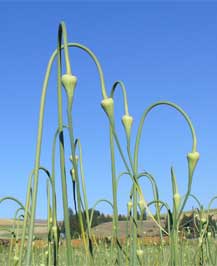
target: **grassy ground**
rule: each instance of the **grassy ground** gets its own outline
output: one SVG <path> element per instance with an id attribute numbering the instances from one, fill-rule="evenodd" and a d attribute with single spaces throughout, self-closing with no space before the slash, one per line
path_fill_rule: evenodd
<path id="1" fill-rule="evenodd" d="M 137 257 L 141 263 L 140 265 L 147 266 L 165 266 L 169 264 L 169 245 L 165 245 L 162 249 L 159 245 L 151 245 L 147 246 L 144 245 L 140 247 L 143 251 L 142 257 Z M 181 243 L 179 251 L 179 256 L 181 260 L 183 266 L 204 265 L 202 266 L 217 265 L 217 263 L 211 264 L 211 262 L 204 251 L 204 260 L 201 265 L 201 256 L 199 256 L 199 251 L 197 251 L 197 240 L 193 241 L 185 241 Z M 102 242 L 96 247 L 94 247 L 94 266 L 110 265 L 115 265 L 116 250 L 112 246 Z M 34 245 L 33 259 L 34 265 L 46 265 L 46 246 L 40 246 Z M 73 260 L 73 265 L 79 266 L 83 266 L 88 265 L 87 258 L 84 251 L 82 247 L 78 248 L 72 248 Z M 0 266 L 9 266 L 8 257 L 9 251 L 9 247 L 0 246 Z M 60 253 L 59 260 L 61 266 L 66 266 L 65 257 L 65 249 L 64 244 L 60 248 Z M 123 245 L 123 251 L 128 255 L 130 254 L 127 245 Z M 212 253 L 216 252 L 216 242 L 212 241 Z M 123 265 L 128 265 L 127 256 L 123 255 Z M 205 246 L 204 249 L 205 252 Z M 13 256 L 12 259 L 13 262 Z"/>

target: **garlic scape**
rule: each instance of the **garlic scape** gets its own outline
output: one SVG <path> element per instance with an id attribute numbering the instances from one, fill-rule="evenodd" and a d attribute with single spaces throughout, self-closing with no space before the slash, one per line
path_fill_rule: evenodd
<path id="1" fill-rule="evenodd" d="M 110 122 L 113 123 L 114 121 L 114 100 L 111 98 L 106 98 L 101 101 L 101 106 L 105 112 L 108 117 Z"/>
<path id="2" fill-rule="evenodd" d="M 69 110 L 71 110 L 73 101 L 74 92 L 77 82 L 77 77 L 71 74 L 64 74 L 62 77 L 62 84 L 65 90 L 67 96 L 68 106 Z"/>

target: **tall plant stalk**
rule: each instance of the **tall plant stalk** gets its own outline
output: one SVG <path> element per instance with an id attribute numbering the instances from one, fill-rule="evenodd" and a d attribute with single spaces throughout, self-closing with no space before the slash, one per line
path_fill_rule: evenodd
<path id="1" fill-rule="evenodd" d="M 61 61 L 61 48 L 62 34 L 63 32 L 64 45 L 66 68 L 67 74 L 71 74 L 71 69 L 69 61 L 68 54 L 67 37 L 64 23 L 62 22 L 59 27 L 58 36 L 58 80 L 57 78 L 58 86 L 58 119 L 59 137 L 60 159 L 61 178 L 62 186 L 62 196 L 63 206 L 64 220 L 66 239 L 66 251 L 67 265 L 72 265 L 71 246 L 70 224 L 69 224 L 68 201 L 67 189 L 66 178 L 65 162 L 64 147 L 63 123 L 62 104 L 62 84 Z"/>

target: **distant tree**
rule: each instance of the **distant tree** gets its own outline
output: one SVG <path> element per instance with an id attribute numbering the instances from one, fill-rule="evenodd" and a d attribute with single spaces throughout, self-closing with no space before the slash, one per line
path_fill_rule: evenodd
<path id="1" fill-rule="evenodd" d="M 69 214 L 70 232 L 71 238 L 76 238 L 81 234 L 80 225 L 78 219 L 78 214 L 74 213 L 72 209 L 70 207 L 68 210 Z M 100 211 L 96 210 L 89 209 L 88 211 L 89 215 L 90 216 L 93 210 L 93 215 L 91 227 L 93 227 L 106 222 L 112 222 L 113 218 L 111 215 L 105 215 L 104 213 L 100 213 Z M 63 221 L 60 225 L 60 233 L 63 235 L 65 235 L 65 222 Z M 118 218 L 120 222 L 121 221 L 126 221 L 127 219 L 127 217 L 125 215 L 119 214 Z M 82 212 L 82 216 L 84 219 L 85 222 L 86 220 L 86 213 L 84 212 Z M 84 227 L 86 230 L 87 225 L 84 221 Z M 144 218 L 146 217 L 145 215 Z"/>
<path id="2" fill-rule="evenodd" d="M 118 216 L 118 220 L 121 221 L 126 221 L 127 219 L 128 218 L 124 215 L 119 214 Z"/>
<path id="3" fill-rule="evenodd" d="M 185 237 L 190 239 L 199 237 L 199 229 L 201 225 L 201 220 L 200 222 L 198 211 L 193 210 L 190 214 L 186 215 L 187 214 L 183 214 L 179 226 L 179 230 Z M 209 215 L 208 217 L 206 227 L 207 225 L 207 232 L 212 232 L 210 233 L 214 236 L 217 229 L 217 225 L 215 220 L 213 217 L 213 215 Z M 173 225 L 172 218 L 172 214 L 171 214 L 166 217 L 165 227 L 166 231 L 168 231 L 168 219 L 171 219 L 169 220 L 170 224 L 170 231 L 172 228 L 172 223 Z"/>
<path id="4" fill-rule="evenodd" d="M 186 238 L 194 238 L 199 236 L 199 231 L 198 233 L 197 228 L 195 222 L 197 223 L 197 219 L 195 219 L 194 215 L 195 215 L 193 211 L 190 215 L 188 215 L 184 214 L 180 222 L 180 226 L 179 227 L 181 232 L 183 232 Z"/>
<path id="5" fill-rule="evenodd" d="M 142 220 L 147 220 L 147 212 L 145 209 L 143 212 Z M 138 210 L 137 212 L 137 215 L 138 219 L 141 219 L 141 214 Z"/>
<path id="6" fill-rule="evenodd" d="M 74 238 L 76 235 L 80 235 L 81 231 L 80 233 L 80 227 L 77 217 L 76 213 L 75 215 L 73 211 L 71 208 L 68 208 L 69 216 L 70 232 L 71 238 Z M 65 222 L 63 221 L 60 228 L 60 233 L 64 234 L 65 236 Z"/>
<path id="7" fill-rule="evenodd" d="M 97 222 L 98 224 L 105 223 L 106 222 L 106 218 L 104 214 L 102 212 L 99 217 L 98 215 Z"/>

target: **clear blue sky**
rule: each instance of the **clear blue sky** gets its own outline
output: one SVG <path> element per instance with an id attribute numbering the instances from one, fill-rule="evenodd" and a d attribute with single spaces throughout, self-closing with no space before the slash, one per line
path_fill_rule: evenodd
<path id="1" fill-rule="evenodd" d="M 41 89 L 48 60 L 52 52 L 56 48 L 58 23 L 62 20 L 66 22 L 69 41 L 82 43 L 94 51 L 100 61 L 104 71 L 108 92 L 115 80 L 120 79 L 124 81 L 127 88 L 130 114 L 134 117 L 133 138 L 143 110 L 152 103 L 159 100 L 169 100 L 177 103 L 190 115 L 198 137 L 198 147 L 201 157 L 194 176 L 192 192 L 199 197 L 206 207 L 212 196 L 217 194 L 216 178 L 217 168 L 217 103 L 217 2 L 156 2 L 87 3 L 83 2 L 65 3 L 0 3 L 0 32 L 1 36 L 0 51 L 0 119 L 1 123 L 0 138 L 0 197 L 8 195 L 16 196 L 24 203 L 28 175 L 33 167 L 36 145 L 37 127 Z M 70 49 L 72 69 L 78 78 L 73 114 L 75 118 L 75 135 L 80 138 L 83 148 L 84 164 L 90 208 L 98 198 L 112 198 L 109 152 L 108 123 L 100 106 L 101 96 L 99 80 L 95 66 L 87 55 L 79 50 Z M 177 176 L 180 193 L 185 194 L 187 179 L 187 164 L 186 155 L 191 149 L 191 138 L 189 130 L 183 118 L 174 111 L 166 107 L 160 107 L 151 113 L 145 125 L 141 144 L 140 161 L 140 170 L 145 169 L 155 176 L 159 186 L 160 197 L 171 204 L 170 166 L 173 165 Z M 57 125 L 56 68 L 55 63 L 49 85 L 46 112 L 41 164 L 50 168 L 52 137 Z M 125 213 L 131 181 L 124 177 L 120 183 L 118 197 L 120 213 Z M 38 198 L 37 217 L 46 217 L 45 178 L 41 175 Z M 125 146 L 124 135 L 120 122 L 123 111 L 122 94 L 118 91 L 114 101 L 119 134 Z M 13 204 L 3 203 L 0 209 L 0 217 L 12 217 L 16 206 Z M 142 186 L 147 201 L 152 199 L 151 186 L 144 180 Z M 57 181 L 58 206 L 59 218 L 62 218 L 60 181 Z M 69 184 L 69 203 L 72 207 L 72 188 Z M 106 205 L 98 208 L 106 213 L 112 212 Z M 187 207 L 197 206 L 190 199 Z M 118 171 L 125 170 L 119 161 Z M 66 148 L 66 157 L 69 157 L 69 148 Z"/>

